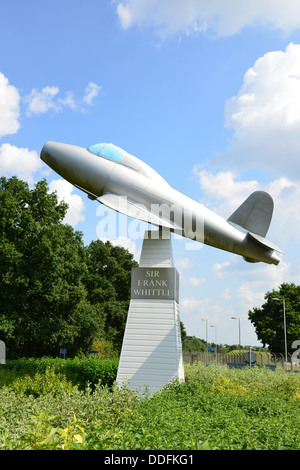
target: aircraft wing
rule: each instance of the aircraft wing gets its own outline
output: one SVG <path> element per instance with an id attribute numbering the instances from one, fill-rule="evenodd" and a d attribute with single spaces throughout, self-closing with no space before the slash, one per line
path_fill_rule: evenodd
<path id="1" fill-rule="evenodd" d="M 111 193 L 107 193 L 97 198 L 97 201 L 114 210 L 118 212 L 137 219 L 153 224 L 153 225 L 165 227 L 171 229 L 175 228 L 171 223 L 158 216 L 147 209 L 146 207 L 117 194 Z"/>

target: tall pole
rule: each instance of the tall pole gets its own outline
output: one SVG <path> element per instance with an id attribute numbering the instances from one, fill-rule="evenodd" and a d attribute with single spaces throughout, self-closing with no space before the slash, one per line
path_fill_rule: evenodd
<path id="1" fill-rule="evenodd" d="M 287 340 L 286 323 L 286 316 L 285 303 L 285 299 L 283 299 L 283 306 L 284 322 L 284 331 L 285 347 L 285 354 L 286 368 L 286 372 L 287 370 Z"/>
<path id="2" fill-rule="evenodd" d="M 215 337 L 216 353 L 216 363 L 218 362 L 217 343 L 217 326 L 215 325 L 211 325 L 209 326 L 215 328 Z"/>
<path id="3" fill-rule="evenodd" d="M 208 353 L 208 320 L 206 319 L 201 319 L 201 321 L 205 321 L 206 323 L 206 337 L 207 351 Z"/>
<path id="4" fill-rule="evenodd" d="M 241 346 L 241 331 L 240 322 L 240 318 L 235 317 L 231 317 L 231 319 L 235 319 L 239 321 L 239 346 Z"/>
<path id="5" fill-rule="evenodd" d="M 283 308 L 284 326 L 284 336 L 285 352 L 285 356 L 286 370 L 287 372 L 287 367 L 288 363 L 287 358 L 287 341 L 286 324 L 286 314 L 285 303 L 285 299 L 274 298 L 274 297 L 271 299 L 278 301 L 282 301 L 283 303 Z"/>

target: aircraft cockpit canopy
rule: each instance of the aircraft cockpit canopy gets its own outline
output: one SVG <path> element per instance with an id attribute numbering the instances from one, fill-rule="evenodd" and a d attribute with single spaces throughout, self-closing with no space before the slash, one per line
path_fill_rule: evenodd
<path id="1" fill-rule="evenodd" d="M 92 146 L 87 149 L 94 154 L 115 162 L 120 163 L 125 167 L 149 178 L 162 184 L 167 185 L 168 183 L 155 171 L 148 165 L 142 161 L 130 154 L 124 150 L 111 143 L 100 143 Z"/>
<path id="2" fill-rule="evenodd" d="M 124 150 L 110 143 L 100 143 L 92 146 L 87 149 L 96 155 L 112 160 L 116 162 L 120 162 L 122 159 L 125 152 Z"/>

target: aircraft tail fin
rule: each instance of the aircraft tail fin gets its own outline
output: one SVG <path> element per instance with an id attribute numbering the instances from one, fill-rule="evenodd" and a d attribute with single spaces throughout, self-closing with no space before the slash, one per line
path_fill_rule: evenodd
<path id="1" fill-rule="evenodd" d="M 256 191 L 250 195 L 226 221 L 237 225 L 261 237 L 265 237 L 269 228 L 272 217 L 274 204 L 271 196 L 267 193 L 263 191 Z"/>

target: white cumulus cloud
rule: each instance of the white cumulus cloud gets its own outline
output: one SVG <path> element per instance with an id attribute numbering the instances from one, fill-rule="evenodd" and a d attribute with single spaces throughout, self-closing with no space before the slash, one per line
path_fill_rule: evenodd
<path id="1" fill-rule="evenodd" d="M 140 254 L 140 250 L 137 250 L 137 246 L 135 241 L 127 237 L 121 236 L 120 236 L 115 239 L 104 237 L 99 238 L 104 244 L 108 241 L 114 246 L 118 246 L 123 247 L 123 248 L 128 250 L 129 252 L 133 254 L 135 260 L 139 262 Z"/>
<path id="2" fill-rule="evenodd" d="M 205 281 L 205 278 L 198 278 L 195 276 L 191 276 L 188 280 L 189 284 L 193 286 L 198 286 L 202 285 Z"/>
<path id="3" fill-rule="evenodd" d="M 253 66 L 246 72 L 243 83 L 237 95 L 227 101 L 225 107 L 225 125 L 229 128 L 233 129 L 234 135 L 233 143 L 226 153 L 215 156 L 214 163 L 221 167 L 233 166 L 239 170 L 248 168 L 263 167 L 274 175 L 288 176 L 299 179 L 300 171 L 300 131 L 300 44 L 289 43 L 285 51 L 272 51 L 257 60 Z"/>
<path id="4" fill-rule="evenodd" d="M 0 174 L 4 175 L 7 177 L 16 176 L 32 185 L 33 182 L 33 174 L 42 168 L 42 163 L 36 151 L 31 151 L 26 148 L 19 148 L 10 144 L 6 143 L 0 146 Z"/>
<path id="5" fill-rule="evenodd" d="M 222 279 L 223 277 L 226 273 L 231 264 L 229 261 L 226 261 L 221 264 L 219 263 L 215 263 L 212 268 L 213 273 L 216 278 Z"/>
<path id="6" fill-rule="evenodd" d="M 76 194 L 72 194 L 74 189 L 73 185 L 66 181 L 67 180 L 60 179 L 56 180 L 52 180 L 49 185 L 49 192 L 57 192 L 57 196 L 59 201 L 64 200 L 69 206 L 68 210 L 64 219 L 64 223 L 74 226 L 78 224 L 79 222 L 84 221 L 84 217 L 83 212 L 85 207 L 82 198 Z"/>
<path id="7" fill-rule="evenodd" d="M 83 101 L 89 105 L 92 105 L 93 103 L 94 98 L 97 96 L 101 88 L 101 87 L 96 84 L 92 82 L 91 81 L 85 89 L 85 94 L 83 98 Z"/>
<path id="8" fill-rule="evenodd" d="M 0 73 L 0 138 L 8 134 L 13 134 L 17 132 L 20 128 L 19 121 L 20 109 L 19 111 L 20 96 L 18 90 L 14 86 L 10 85 L 8 79 L 3 75 L 5 74 Z"/>
<path id="9" fill-rule="evenodd" d="M 207 31 L 219 36 L 228 36 L 236 33 L 247 26 L 257 26 L 280 30 L 289 33 L 300 27 L 300 3 L 295 0 L 254 0 L 209 0 L 149 0 L 125 0 L 117 2 L 116 9 L 121 25 L 125 29 L 136 25 L 140 27 L 153 27 L 162 37 L 179 33 L 189 35 Z"/>
<path id="10" fill-rule="evenodd" d="M 189 258 L 187 257 L 183 258 L 181 258 L 176 260 L 175 265 L 176 263 L 176 268 L 180 270 L 184 270 L 188 269 L 192 267 L 192 264 Z"/>
<path id="11" fill-rule="evenodd" d="M 186 314 L 192 312 L 202 313 L 200 314 L 206 313 L 208 307 L 211 301 L 209 298 L 198 299 L 194 297 L 190 297 L 190 298 L 187 297 L 182 299 L 180 305 L 182 313 Z"/>
<path id="12" fill-rule="evenodd" d="M 220 215 L 227 217 L 241 204 L 246 197 L 256 190 L 261 189 L 259 182 L 255 180 L 242 180 L 238 173 L 230 171 L 219 171 L 215 173 L 207 170 L 202 170 L 199 166 L 195 166 L 193 172 L 200 184 L 201 189 L 205 196 L 211 204 L 217 204 L 217 210 Z"/>
<path id="13" fill-rule="evenodd" d="M 40 91 L 33 89 L 31 93 L 25 98 L 25 102 L 28 103 L 28 107 L 27 112 L 28 115 L 35 114 L 41 114 L 46 112 L 50 109 L 55 109 L 53 110 L 58 111 L 58 105 L 55 101 L 55 97 L 59 92 L 59 87 L 51 87 L 47 86 Z"/>
<path id="14" fill-rule="evenodd" d="M 61 112 L 65 109 L 68 108 L 74 111 L 83 110 L 83 105 L 91 106 L 95 98 L 99 93 L 101 87 L 93 82 L 90 82 L 85 89 L 85 93 L 82 99 L 76 99 L 72 91 L 67 91 L 64 96 L 60 96 L 60 89 L 56 86 L 47 86 L 39 90 L 37 89 L 33 89 L 30 94 L 24 97 L 24 101 L 27 105 L 27 116 L 35 115 L 39 115 L 47 112 L 52 109 L 55 112 Z"/>

